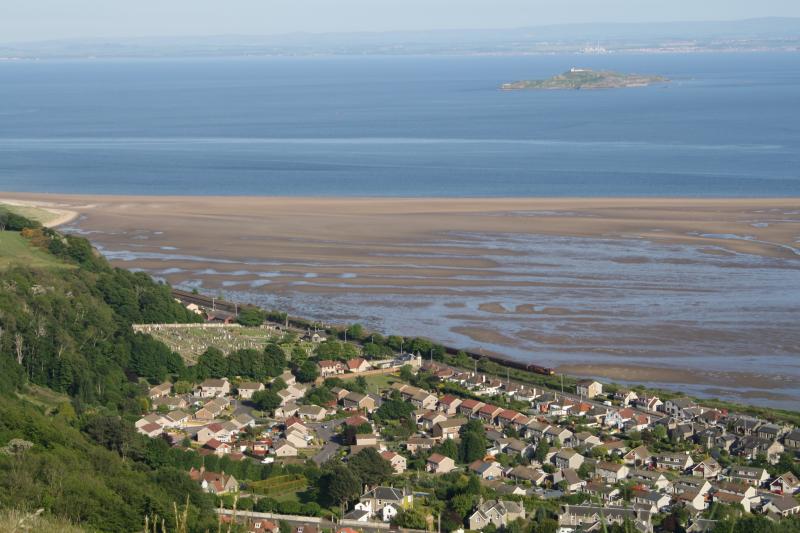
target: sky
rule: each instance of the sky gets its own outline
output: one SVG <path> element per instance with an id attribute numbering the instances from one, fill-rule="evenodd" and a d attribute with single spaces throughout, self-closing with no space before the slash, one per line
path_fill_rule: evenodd
<path id="1" fill-rule="evenodd" d="M 130 37 L 222 35 L 265 35 L 298 32 L 331 32 L 503 28 L 572 23 L 605 22 L 654 22 L 696 20 L 727 20 L 761 17 L 800 17 L 800 0 L 450 0 L 0 0 L 0 41 L 8 42 L 76 38 L 119 38 Z"/>

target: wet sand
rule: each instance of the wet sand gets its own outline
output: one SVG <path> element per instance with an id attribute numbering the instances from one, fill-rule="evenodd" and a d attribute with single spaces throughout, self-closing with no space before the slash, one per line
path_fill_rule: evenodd
<path id="1" fill-rule="evenodd" d="M 800 394 L 786 383 L 786 375 L 800 381 L 800 242 L 800 199 L 406 199 L 64 196 L 0 193 L 0 198 L 49 203 L 50 208 L 79 212 L 82 216 L 64 229 L 87 235 L 116 265 L 148 272 L 183 287 L 194 287 L 332 322 L 356 318 L 379 330 L 434 337 L 450 344 L 556 366 L 580 374 L 629 381 L 640 380 L 717 396 L 785 407 L 800 405 Z"/>

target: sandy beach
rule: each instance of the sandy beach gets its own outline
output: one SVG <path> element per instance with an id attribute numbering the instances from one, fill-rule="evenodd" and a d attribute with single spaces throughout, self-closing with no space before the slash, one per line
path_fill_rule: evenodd
<path id="1" fill-rule="evenodd" d="M 790 290 L 800 285 L 800 199 L 457 199 L 87 196 L 0 193 L 0 197 L 80 215 L 77 220 L 63 219 L 63 229 L 88 236 L 116 265 L 148 272 L 181 287 L 193 287 L 332 322 L 359 321 L 379 330 L 429 336 L 451 344 L 563 367 L 571 372 L 625 381 L 691 387 L 698 392 L 782 406 L 800 399 L 797 392 L 787 392 L 786 375 L 800 378 L 800 333 L 796 327 L 800 301 Z"/>

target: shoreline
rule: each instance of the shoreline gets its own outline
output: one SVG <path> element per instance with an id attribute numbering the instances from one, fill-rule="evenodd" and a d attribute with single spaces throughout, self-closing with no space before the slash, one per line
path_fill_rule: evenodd
<path id="1" fill-rule="evenodd" d="M 78 222 L 62 230 L 86 236 L 115 266 L 146 272 L 179 288 L 200 290 L 306 317 L 321 317 L 332 323 L 360 321 L 370 329 L 438 339 L 444 344 L 559 368 L 600 366 L 609 380 L 669 382 L 671 388 L 697 391 L 697 377 L 702 375 L 705 388 L 733 401 L 756 394 L 760 405 L 775 405 L 800 396 L 786 389 L 785 377 L 800 376 L 800 334 L 792 324 L 800 303 L 789 299 L 786 289 L 800 265 L 800 198 L 743 199 L 627 198 L 508 198 L 504 199 L 275 197 L 121 196 L 0 193 L 0 197 L 53 206 L 79 213 Z"/>

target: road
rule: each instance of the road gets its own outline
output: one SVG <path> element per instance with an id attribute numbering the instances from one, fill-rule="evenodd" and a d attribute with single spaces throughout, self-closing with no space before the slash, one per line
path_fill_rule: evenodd
<path id="1" fill-rule="evenodd" d="M 337 455 L 341 445 L 337 442 L 339 437 L 336 433 L 336 426 L 342 421 L 334 421 L 324 422 L 308 422 L 306 425 L 315 431 L 319 439 L 325 443 L 321 450 L 312 458 L 317 465 L 323 464 L 333 457 Z"/>

